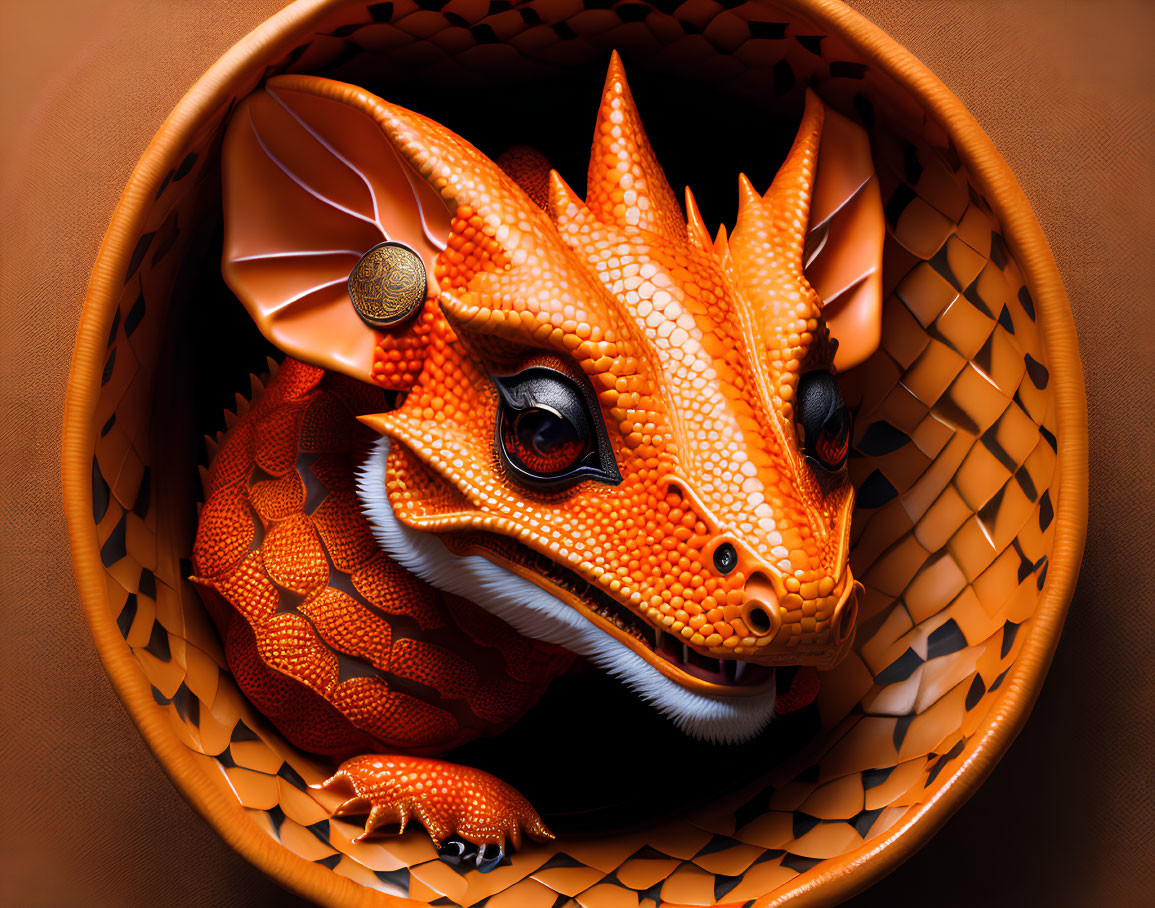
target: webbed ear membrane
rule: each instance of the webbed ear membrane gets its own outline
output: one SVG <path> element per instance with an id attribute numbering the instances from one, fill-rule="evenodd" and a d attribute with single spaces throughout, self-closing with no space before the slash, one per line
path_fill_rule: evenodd
<path id="1" fill-rule="evenodd" d="M 833 364 L 841 372 L 865 361 L 877 348 L 881 339 L 882 260 L 885 223 L 878 178 L 874 169 L 866 131 L 846 117 L 827 107 L 824 115 L 804 253 L 804 274 L 822 302 L 822 314 L 832 337 L 839 341 Z"/>
<path id="2" fill-rule="evenodd" d="M 381 101 L 355 86 L 313 77 L 275 77 L 239 105 L 227 130 L 223 148 L 224 242 L 222 272 L 266 338 L 295 359 L 404 391 L 418 375 L 431 322 L 440 316 L 432 306 L 434 262 L 450 234 L 450 213 L 438 194 L 396 151 L 379 124 Z"/>

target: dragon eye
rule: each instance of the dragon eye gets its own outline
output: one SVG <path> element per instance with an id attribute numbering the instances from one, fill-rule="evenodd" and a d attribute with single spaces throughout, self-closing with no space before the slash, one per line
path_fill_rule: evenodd
<path id="1" fill-rule="evenodd" d="M 578 463 L 587 445 L 587 440 L 578 434 L 578 429 L 560 414 L 539 408 L 531 408 L 514 414 L 503 422 L 503 442 L 506 452 L 531 471 L 544 475 L 552 475 L 565 472 Z"/>
<path id="2" fill-rule="evenodd" d="M 837 382 L 831 373 L 823 371 L 812 371 L 803 375 L 799 382 L 797 395 L 796 422 L 802 428 L 804 453 L 826 471 L 837 472 L 845 465 L 848 455 L 851 430 L 851 414 L 843 400 Z"/>
<path id="3" fill-rule="evenodd" d="M 593 479 L 616 485 L 621 479 L 592 393 L 565 374 L 549 368 L 536 366 L 511 376 L 493 376 L 501 398 L 497 424 L 496 448 L 511 477 L 521 485 L 538 489 L 559 489 L 571 486 L 584 479 Z"/>

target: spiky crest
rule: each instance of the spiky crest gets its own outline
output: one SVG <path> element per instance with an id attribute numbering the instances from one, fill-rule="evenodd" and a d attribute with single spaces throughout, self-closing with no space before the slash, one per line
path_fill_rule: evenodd
<path id="1" fill-rule="evenodd" d="M 673 241 L 684 238 L 684 220 L 680 207 L 649 142 L 627 82 L 621 60 L 615 50 L 611 58 L 597 118 L 588 173 L 586 204 L 604 223 L 645 230 Z"/>
<path id="2" fill-rule="evenodd" d="M 734 230 L 725 243 L 731 257 L 738 282 L 765 333 L 769 364 L 784 400 L 789 401 L 799 373 L 799 364 L 806 360 L 816 342 L 824 345 L 827 331 L 821 319 L 821 302 L 803 275 L 803 256 L 825 108 L 816 96 L 808 90 L 802 121 L 791 149 L 768 190 L 761 196 L 743 174 L 739 178 L 739 211 Z"/>

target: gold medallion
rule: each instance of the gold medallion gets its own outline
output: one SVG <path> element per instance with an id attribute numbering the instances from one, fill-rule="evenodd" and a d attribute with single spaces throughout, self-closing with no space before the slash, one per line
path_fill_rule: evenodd
<path id="1" fill-rule="evenodd" d="M 348 291 L 354 307 L 360 317 L 371 326 L 380 328 L 394 326 L 409 319 L 422 305 L 426 297 L 427 281 L 425 266 L 420 256 L 410 248 L 399 243 L 387 242 L 376 246 L 363 255 L 354 268 L 348 280 Z"/>

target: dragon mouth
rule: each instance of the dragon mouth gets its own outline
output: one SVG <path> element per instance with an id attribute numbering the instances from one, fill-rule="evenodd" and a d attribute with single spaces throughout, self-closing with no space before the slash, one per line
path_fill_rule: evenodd
<path id="1" fill-rule="evenodd" d="M 671 634 L 659 631 L 655 653 L 684 672 L 709 683 L 728 686 L 763 688 L 772 678 L 775 670 L 767 666 L 740 660 L 722 660 L 701 655 Z"/>
<path id="2" fill-rule="evenodd" d="M 653 626 L 603 591 L 574 572 L 525 546 L 503 537 L 488 538 L 489 534 L 471 534 L 468 543 L 459 547 L 451 536 L 444 537 L 445 545 L 461 554 L 478 554 L 532 582 L 574 607 L 593 623 L 637 653 L 656 669 L 684 687 L 716 696 L 746 696 L 766 693 L 774 688 L 775 671 L 772 667 L 745 661 L 712 658 L 696 651 L 679 636 Z"/>

